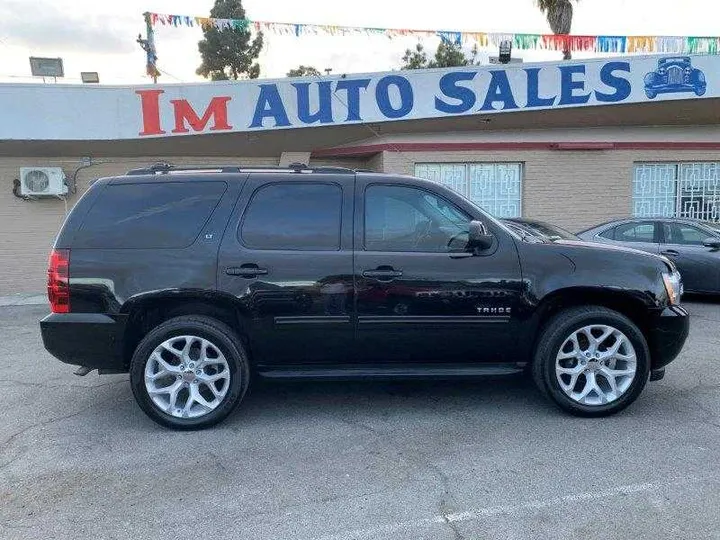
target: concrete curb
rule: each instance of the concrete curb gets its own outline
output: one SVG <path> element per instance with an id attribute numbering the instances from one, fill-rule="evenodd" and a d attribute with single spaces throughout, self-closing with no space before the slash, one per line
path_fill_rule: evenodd
<path id="1" fill-rule="evenodd" d="M 47 305 L 48 302 L 46 294 L 19 294 L 7 296 L 0 296 L 0 307 L 36 305 Z"/>

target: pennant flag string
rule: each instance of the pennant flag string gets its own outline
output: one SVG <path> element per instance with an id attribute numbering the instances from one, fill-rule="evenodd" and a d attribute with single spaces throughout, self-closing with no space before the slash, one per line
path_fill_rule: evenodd
<path id="1" fill-rule="evenodd" d="M 145 13 L 151 27 L 157 26 L 215 28 L 219 30 L 229 29 L 262 31 L 270 34 L 292 36 L 372 36 L 383 35 L 389 38 L 411 36 L 419 38 L 437 36 L 445 43 L 456 45 L 473 43 L 482 48 L 497 48 L 502 41 L 510 41 L 515 48 L 522 50 L 580 51 L 585 52 L 614 53 L 720 54 L 720 36 L 637 36 L 597 35 L 593 36 L 514 33 L 490 33 L 475 31 L 429 30 L 344 26 L 262 21 L 255 21 L 248 19 L 226 19 L 155 13 Z"/>

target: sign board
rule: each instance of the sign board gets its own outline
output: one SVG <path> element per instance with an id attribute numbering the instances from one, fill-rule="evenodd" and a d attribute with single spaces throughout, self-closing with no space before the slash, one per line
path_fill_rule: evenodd
<path id="1" fill-rule="evenodd" d="M 33 76 L 44 77 L 64 77 L 63 63 L 62 58 L 54 58 L 30 57 L 31 72 Z"/>
<path id="2" fill-rule="evenodd" d="M 491 56 L 490 58 L 489 56 L 489 63 L 492 64 L 501 64 L 499 57 L 495 56 Z M 518 63 L 522 63 L 523 61 L 521 58 L 511 57 L 509 63 L 511 64 Z"/>
<path id="3" fill-rule="evenodd" d="M 485 116 L 515 111 L 573 108 L 720 97 L 720 55 L 685 56 L 651 56 L 451 68 L 304 78 L 264 79 L 207 83 L 127 86 L 0 84 L 0 109 L 4 114 L 0 127 L 0 140 L 111 140 L 185 136 L 196 134 L 303 128 L 475 115 Z"/>

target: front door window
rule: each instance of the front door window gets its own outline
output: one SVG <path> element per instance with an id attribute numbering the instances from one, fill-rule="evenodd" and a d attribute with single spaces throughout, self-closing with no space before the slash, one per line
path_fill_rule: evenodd
<path id="1" fill-rule="evenodd" d="M 464 249 L 467 245 L 468 237 L 469 216 L 449 202 L 433 194 L 421 189 L 399 186 L 375 185 L 367 189 L 365 201 L 365 227 L 364 248 L 369 251 L 445 253 Z"/>

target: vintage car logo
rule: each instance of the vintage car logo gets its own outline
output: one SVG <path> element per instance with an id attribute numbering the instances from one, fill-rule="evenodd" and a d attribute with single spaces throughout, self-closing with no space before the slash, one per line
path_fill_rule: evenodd
<path id="1" fill-rule="evenodd" d="M 697 68 L 693 68 L 690 57 L 684 56 L 668 57 L 659 60 L 657 70 L 649 73 L 644 77 L 645 93 L 649 99 L 653 99 L 659 94 L 693 92 L 698 96 L 705 95 L 707 88 L 707 82 L 704 73 Z"/>

